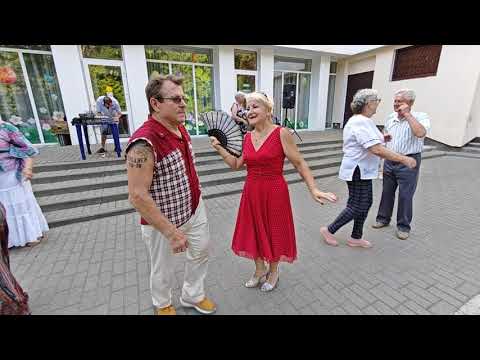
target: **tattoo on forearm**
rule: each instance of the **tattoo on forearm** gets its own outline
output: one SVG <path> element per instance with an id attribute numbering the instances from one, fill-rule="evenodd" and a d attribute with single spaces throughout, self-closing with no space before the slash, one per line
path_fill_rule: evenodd
<path id="1" fill-rule="evenodd" d="M 147 161 L 151 153 L 151 147 L 145 143 L 139 143 L 134 145 L 130 150 L 127 155 L 127 163 L 130 168 L 141 168 Z"/>

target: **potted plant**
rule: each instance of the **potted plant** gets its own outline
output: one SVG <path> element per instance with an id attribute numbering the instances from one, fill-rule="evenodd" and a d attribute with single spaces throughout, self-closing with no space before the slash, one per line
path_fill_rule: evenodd
<path id="1" fill-rule="evenodd" d="M 50 131 L 57 136 L 59 142 L 61 146 L 71 145 L 71 140 L 67 121 L 65 119 L 63 112 L 59 112 L 55 111 L 52 117 L 53 123 L 51 126 Z"/>

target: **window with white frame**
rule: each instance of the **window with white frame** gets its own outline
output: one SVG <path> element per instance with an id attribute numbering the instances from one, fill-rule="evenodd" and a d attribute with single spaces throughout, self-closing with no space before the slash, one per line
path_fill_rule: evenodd
<path id="1" fill-rule="evenodd" d="M 0 113 L 2 120 L 13 123 L 33 144 L 44 143 L 57 143 L 58 139 L 56 135 L 60 133 L 59 128 L 68 132 L 65 122 L 65 112 L 52 53 L 49 45 L 0 45 Z"/>
<path id="2" fill-rule="evenodd" d="M 241 91 L 245 93 L 248 93 L 256 91 L 257 85 L 257 72 L 258 68 L 257 63 L 257 52 L 255 51 L 239 49 L 235 49 L 234 52 L 235 76 L 237 87 L 237 91 Z"/>
<path id="3" fill-rule="evenodd" d="M 332 128 L 333 122 L 333 111 L 334 101 L 335 87 L 337 67 L 337 63 L 332 61 L 330 64 L 330 72 L 329 76 L 328 95 L 327 106 L 326 121 L 325 128 Z"/>
<path id="4" fill-rule="evenodd" d="M 191 135 L 200 135 L 207 134 L 207 129 L 205 124 L 199 120 L 199 114 L 214 110 L 214 84 L 213 49 L 182 46 L 145 45 L 145 52 L 147 63 L 148 76 L 151 77 L 154 73 L 165 75 L 171 74 L 183 76 L 184 80 L 183 85 L 184 92 L 187 97 L 187 118 L 185 126 Z"/>

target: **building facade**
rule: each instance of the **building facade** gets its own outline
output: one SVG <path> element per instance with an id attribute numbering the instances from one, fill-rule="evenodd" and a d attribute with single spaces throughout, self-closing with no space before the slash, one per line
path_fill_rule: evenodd
<path id="1" fill-rule="evenodd" d="M 371 87 L 379 91 L 382 100 L 373 118 L 378 125 L 383 125 L 386 118 L 393 110 L 393 98 L 395 91 L 404 88 L 414 89 L 417 97 L 414 107 L 416 111 L 426 112 L 430 115 L 432 128 L 427 137 L 450 146 L 461 147 L 480 135 L 480 45 L 389 45 L 341 59 L 337 64 L 333 117 L 340 127 L 349 115 L 346 106 L 356 88 L 363 87 Z"/>
<path id="2" fill-rule="evenodd" d="M 69 122 L 80 113 L 93 109 L 97 97 L 111 91 L 120 103 L 123 115 L 120 122 L 120 132 L 124 142 L 146 120 L 148 109 L 144 89 L 151 74 L 181 74 L 185 78 L 184 90 L 188 98 L 186 127 L 192 136 L 206 136 L 206 127 L 199 119 L 199 114 L 212 110 L 229 111 L 237 91 L 249 92 L 260 90 L 273 97 L 275 104 L 275 115 L 282 120 L 286 118 L 296 130 L 321 130 L 342 126 L 349 116 L 349 103 L 355 91 L 363 87 L 375 87 L 384 99 L 375 117 L 377 124 L 382 125 L 385 117 L 392 109 L 391 99 L 395 90 L 405 87 L 413 88 L 418 94 L 416 109 L 430 113 L 432 120 L 432 139 L 458 147 L 480 135 L 480 91 L 479 74 L 480 46 L 442 45 L 427 49 L 413 46 L 357 45 L 237 45 L 205 45 L 191 46 L 169 45 L 0 45 L 0 116 L 16 125 L 34 144 L 50 144 L 58 141 L 53 130 L 56 122 L 66 118 L 72 143 L 77 144 L 76 132 Z M 295 108 L 283 109 L 283 92 L 287 88 L 295 93 Z M 92 144 L 98 139 L 90 128 Z"/>

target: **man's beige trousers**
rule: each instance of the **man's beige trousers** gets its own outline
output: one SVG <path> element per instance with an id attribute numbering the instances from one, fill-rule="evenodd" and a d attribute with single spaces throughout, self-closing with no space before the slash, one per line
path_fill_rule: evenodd
<path id="1" fill-rule="evenodd" d="M 194 215 L 183 225 L 179 229 L 186 235 L 188 246 L 186 253 L 186 260 L 184 276 L 184 282 L 182 290 L 182 299 L 187 302 L 193 303 L 197 303 L 203 300 L 205 296 L 204 286 L 204 282 L 207 272 L 208 263 L 209 229 L 204 202 L 201 197 L 199 204 Z M 153 305 L 158 308 L 162 308 L 172 304 L 172 282 L 174 278 L 174 255 L 170 243 L 161 233 L 149 225 L 142 225 L 142 236 L 150 253 L 151 267 L 150 285 L 152 296 Z"/>

